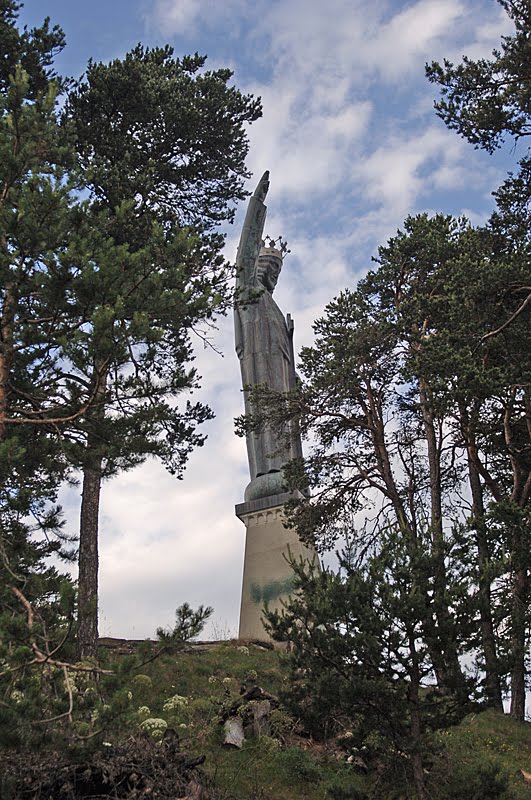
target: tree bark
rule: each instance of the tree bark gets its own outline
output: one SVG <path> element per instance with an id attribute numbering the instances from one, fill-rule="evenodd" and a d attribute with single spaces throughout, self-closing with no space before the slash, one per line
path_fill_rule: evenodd
<path id="1" fill-rule="evenodd" d="M 410 681 L 408 691 L 408 695 L 410 715 L 410 727 L 412 744 L 411 763 L 416 794 L 418 800 L 428 800 L 427 790 L 425 785 L 424 772 L 422 760 L 422 728 L 420 710 L 420 671 L 416 649 L 414 631 L 410 631 L 408 636 L 409 642 L 410 663 L 409 674 Z"/>
<path id="2" fill-rule="evenodd" d="M 520 721 L 525 720 L 526 634 L 526 620 L 529 591 L 529 533 L 523 530 L 520 524 L 516 522 L 513 526 L 511 549 L 512 592 L 511 623 L 511 705 L 510 710 L 511 716 Z M 515 443 L 515 436 L 513 422 L 515 411 L 517 388 L 513 387 L 504 415 L 504 427 L 505 441 L 510 458 L 513 474 L 513 485 L 511 501 L 521 508 L 525 508 L 528 504 L 531 475 L 519 448 Z M 524 396 L 527 431 L 531 433 L 530 406 L 529 397 L 526 392 Z"/>
<path id="3" fill-rule="evenodd" d="M 94 436 L 89 433 L 84 458 L 82 499 L 80 517 L 79 562 L 78 569 L 78 625 L 77 642 L 79 659 L 97 658 L 98 635 L 98 580 L 99 558 L 98 536 L 99 530 L 99 509 L 101 488 L 103 456 L 101 446 L 94 441 Z M 96 365 L 94 369 L 95 403 L 89 419 L 91 425 L 97 424 L 97 420 L 104 417 L 104 405 L 107 377 L 107 367 Z"/>
<path id="4" fill-rule="evenodd" d="M 525 677 L 526 673 L 525 664 L 526 649 L 525 645 L 526 639 L 526 618 L 528 591 L 528 572 L 525 566 L 519 566 L 515 571 L 513 577 L 511 628 L 511 655 L 512 659 L 511 680 L 511 700 L 510 713 L 512 717 L 523 722 L 525 718 Z"/>
<path id="5" fill-rule="evenodd" d="M 437 634 L 440 641 L 439 649 L 443 654 L 443 668 L 439 670 L 442 688 L 455 693 L 463 702 L 468 699 L 465 679 L 459 663 L 455 625 L 448 607 L 446 596 L 447 590 L 447 578 L 445 562 L 445 543 L 443 525 L 441 473 L 441 457 L 428 385 L 422 376 L 419 380 L 419 398 L 427 446 L 430 487 L 430 524 L 432 536 L 432 551 L 434 567 L 433 583 L 434 593 L 434 610 L 437 623 Z"/>
<path id="6" fill-rule="evenodd" d="M 4 301 L 2 307 L 0 318 L 0 441 L 5 440 L 6 430 L 5 420 L 8 416 L 8 395 L 9 379 L 13 354 L 13 335 L 14 313 L 15 300 L 13 294 L 13 287 L 8 284 L 4 290 Z"/>
<path id="7" fill-rule="evenodd" d="M 232 717 L 226 720 L 224 724 L 224 738 L 223 745 L 226 747 L 240 749 L 242 748 L 245 740 L 243 725 L 243 722 L 241 718 L 236 716 L 237 717 Z"/>
<path id="8" fill-rule="evenodd" d="M 365 410 L 368 425 L 371 431 L 373 446 L 379 471 L 386 489 L 387 496 L 392 504 L 398 525 L 404 535 L 410 535 L 415 548 L 417 548 L 417 536 L 415 519 L 409 519 L 399 490 L 396 484 L 393 472 L 385 438 L 385 427 L 382 407 L 368 380 L 366 386 L 366 391 L 368 406 Z M 422 623 L 423 631 L 430 654 L 437 683 L 444 690 L 450 690 L 450 685 L 459 684 L 459 680 L 449 674 L 446 644 L 441 639 L 437 615 L 434 621 L 432 610 L 430 609 L 431 601 L 424 587 L 426 602 L 426 615 Z M 455 659 L 461 683 L 464 688 L 464 682 L 456 654 Z M 443 570 L 444 568 L 444 553 L 443 555 Z M 442 531 L 442 521 L 440 527 Z"/>
<path id="9" fill-rule="evenodd" d="M 78 653 L 79 661 L 97 657 L 98 632 L 98 569 L 99 565 L 98 548 L 98 530 L 99 506 L 101 483 L 101 470 L 102 458 L 94 458 L 92 466 L 86 466 L 83 473 L 83 486 L 80 519 L 79 565 L 78 592 Z"/>
<path id="10" fill-rule="evenodd" d="M 503 707 L 495 633 L 492 616 L 491 579 L 489 572 L 490 562 L 490 552 L 486 532 L 483 493 L 480 477 L 477 467 L 478 455 L 474 433 L 466 409 L 461 408 L 462 427 L 466 442 L 469 482 L 472 499 L 472 508 L 473 526 L 475 531 L 478 563 L 478 603 L 480 618 L 481 635 L 485 664 L 485 688 L 487 705 L 503 712 Z"/>

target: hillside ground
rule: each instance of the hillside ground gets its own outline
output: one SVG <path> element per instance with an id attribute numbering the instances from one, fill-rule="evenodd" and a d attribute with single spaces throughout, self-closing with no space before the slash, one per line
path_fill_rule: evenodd
<path id="1" fill-rule="evenodd" d="M 402 800 L 416 797 L 409 776 L 407 755 L 401 752 L 368 754 L 353 747 L 347 729 L 331 738 L 312 739 L 287 711 L 283 698 L 290 685 L 286 655 L 252 643 L 229 642 L 189 645 L 157 655 L 157 643 L 129 643 L 110 640 L 102 643 L 99 663 L 113 674 L 93 679 L 83 672 L 75 681 L 76 717 L 72 717 L 61 750 L 49 736 L 27 753 L 4 753 L 0 781 L 0 800 L 76 800 L 83 798 L 148 798 L 202 800 Z M 459 725 L 432 734 L 425 769 L 429 800 L 525 800 L 531 797 L 531 723 L 520 723 L 493 711 L 479 711 L 464 718 Z M 245 740 L 241 749 L 225 745 L 224 722 L 237 716 L 245 726 Z M 256 735 L 256 704 L 269 697 L 265 727 Z"/>
<path id="2" fill-rule="evenodd" d="M 151 716 L 163 719 L 180 734 L 183 750 L 207 756 L 203 768 L 212 779 L 221 796 L 241 800 L 267 798 L 271 800 L 318 800 L 360 798 L 373 791 L 379 765 L 370 764 L 368 775 L 360 767 L 359 760 L 345 748 L 344 740 L 315 741 L 305 737 L 298 725 L 281 707 L 272 712 L 270 735 L 259 738 L 248 737 L 241 750 L 223 747 L 223 713 L 238 697 L 249 677 L 268 693 L 280 697 L 288 685 L 288 671 L 284 654 L 252 644 L 244 645 L 233 642 L 193 647 L 185 651 L 164 655 L 145 665 L 133 680 L 133 706 L 148 708 Z M 531 773 L 531 723 L 518 724 L 508 717 L 490 710 L 467 716 L 460 725 L 436 733 L 434 743 L 437 754 L 427 776 L 433 798 L 453 796 L 453 782 L 469 784 L 472 792 L 477 770 L 491 770 L 507 777 L 509 789 L 507 797 L 522 800 L 531 797 L 531 787 L 522 773 Z M 174 709 L 168 710 L 175 695 L 184 700 L 174 702 Z"/>

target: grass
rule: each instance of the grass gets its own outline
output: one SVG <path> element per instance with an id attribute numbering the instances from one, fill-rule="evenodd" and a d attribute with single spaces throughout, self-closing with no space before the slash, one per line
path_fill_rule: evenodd
<path id="1" fill-rule="evenodd" d="M 223 727 L 219 717 L 220 709 L 238 697 L 240 687 L 251 674 L 265 691 L 277 695 L 287 681 L 287 673 L 279 653 L 251 645 L 247 647 L 234 644 L 223 644 L 163 656 L 144 666 L 131 683 L 133 708 L 148 707 L 150 716 L 165 719 L 180 735 L 183 749 L 194 755 L 203 754 L 207 756 L 204 770 L 214 782 L 221 797 L 239 800 L 330 800 L 330 786 L 364 785 L 365 779 L 355 774 L 350 766 L 331 757 L 296 735 L 294 722 L 282 711 L 272 713 L 273 735 L 246 741 L 242 750 L 223 748 Z M 175 694 L 187 700 L 169 712 L 164 707 Z"/>
<path id="2" fill-rule="evenodd" d="M 485 711 L 479 714 L 473 714 L 465 718 L 460 725 L 438 733 L 437 738 L 442 750 L 441 759 L 436 770 L 435 776 L 440 784 L 444 785 L 450 772 L 472 773 L 479 768 L 494 765 L 508 778 L 510 790 L 515 800 L 528 800 L 531 796 L 531 786 L 525 782 L 520 770 L 531 773 L 531 723 L 518 723 L 506 715 L 492 711 Z M 474 800 L 468 793 L 467 800 Z"/>
<path id="3" fill-rule="evenodd" d="M 135 722 L 139 707 L 146 707 L 151 717 L 163 719 L 180 734 L 183 750 L 192 755 L 206 754 L 205 771 L 214 782 L 220 797 L 225 800 L 347 800 L 370 796 L 372 777 L 359 774 L 349 765 L 334 742 L 318 745 L 302 737 L 295 724 L 283 710 L 273 712 L 271 736 L 247 740 L 242 750 L 223 748 L 222 708 L 230 706 L 239 695 L 239 689 L 250 676 L 266 691 L 276 696 L 287 684 L 287 672 L 281 654 L 254 646 L 244 647 L 228 643 L 163 656 L 142 667 L 130 684 L 132 697 L 128 719 L 130 724 L 140 724 L 141 717 Z M 522 800 L 531 796 L 530 786 L 525 783 L 520 770 L 531 772 L 531 724 L 516 722 L 504 715 L 487 711 L 467 717 L 460 725 L 434 734 L 435 755 L 426 775 L 432 800 Z M 382 800 L 408 797 L 400 792 L 383 795 L 377 792 L 374 796 Z M 504 794 L 497 789 L 500 777 L 507 776 L 509 790 Z"/>

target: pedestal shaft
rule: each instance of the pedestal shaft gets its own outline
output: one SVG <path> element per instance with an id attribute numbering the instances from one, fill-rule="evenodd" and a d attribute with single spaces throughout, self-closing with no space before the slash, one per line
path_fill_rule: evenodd
<path id="1" fill-rule="evenodd" d="M 246 639 L 271 640 L 264 628 L 262 616 L 265 601 L 271 609 L 280 609 L 282 600 L 288 597 L 292 589 L 293 572 L 286 559 L 289 553 L 297 560 L 301 557 L 311 560 L 316 556 L 313 551 L 301 544 L 295 531 L 284 527 L 284 519 L 283 508 L 286 496 L 279 495 L 252 503 L 245 503 L 236 507 L 236 513 L 246 526 L 246 536 L 240 617 L 239 638 Z"/>

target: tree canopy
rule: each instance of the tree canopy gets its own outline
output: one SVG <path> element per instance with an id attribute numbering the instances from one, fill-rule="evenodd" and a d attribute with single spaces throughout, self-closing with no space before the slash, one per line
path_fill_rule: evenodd
<path id="1" fill-rule="evenodd" d="M 437 113 L 448 127 L 457 131 L 477 147 L 481 147 L 492 153 L 497 148 L 509 137 L 517 141 L 531 134 L 531 91 L 528 78 L 531 61 L 531 45 L 529 37 L 531 26 L 531 7 L 528 0 L 498 0 L 514 24 L 515 30 L 513 35 L 502 37 L 501 48 L 493 51 L 491 59 L 474 60 L 464 55 L 462 62 L 456 65 L 445 59 L 442 65 L 433 61 L 425 68 L 428 79 L 441 87 L 441 99 L 434 103 Z"/>
<path id="2" fill-rule="evenodd" d="M 304 538 L 327 550 L 347 531 L 360 564 L 379 555 L 386 535 L 398 536 L 411 563 L 417 565 L 415 593 L 423 598 L 419 620 L 433 678 L 442 691 L 464 699 L 470 689 L 463 674 L 462 657 L 475 659 L 486 678 L 475 687 L 489 704 L 501 709 L 502 687 L 510 673 L 513 701 L 522 704 L 528 624 L 526 577 L 529 566 L 529 539 L 524 533 L 529 513 L 531 470 L 528 422 L 530 363 L 526 346 L 528 332 L 524 313 L 515 315 L 528 264 L 493 226 L 474 230 L 465 219 L 422 215 L 407 218 L 401 231 L 378 250 L 377 264 L 355 288 L 346 290 L 333 300 L 315 325 L 316 341 L 300 355 L 301 384 L 297 391 L 281 397 L 259 386 L 255 391 L 262 414 L 241 421 L 241 428 L 259 426 L 265 417 L 277 421 L 280 431 L 286 418 L 297 417 L 310 448 L 303 462 L 294 462 L 285 470 L 293 486 L 310 494 L 308 499 L 292 501 L 289 520 Z M 512 321 L 497 332 L 499 319 Z"/>

